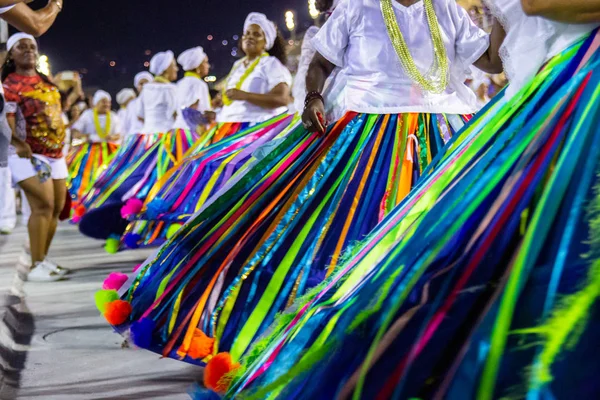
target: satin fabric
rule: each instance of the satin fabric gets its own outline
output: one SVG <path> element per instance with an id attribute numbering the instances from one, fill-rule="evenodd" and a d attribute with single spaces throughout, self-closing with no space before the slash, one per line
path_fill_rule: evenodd
<path id="1" fill-rule="evenodd" d="M 432 164 L 434 172 L 421 182 L 405 201 L 388 216 L 331 279 L 284 315 L 251 350 L 225 398 L 268 399 L 333 398 L 374 399 L 492 399 L 509 397 L 535 399 L 598 398 L 600 387 L 594 373 L 600 366 L 593 354 L 598 332 L 597 313 L 599 249 L 597 237 L 600 194 L 600 136 L 598 130 L 600 83 L 600 37 L 595 34 L 556 57 L 518 95 L 510 99 L 500 93 L 461 133 Z"/>
<path id="2" fill-rule="evenodd" d="M 201 209 L 210 198 L 246 169 L 255 160 L 253 153 L 262 146 L 287 134 L 291 125 L 296 126 L 300 117 L 284 114 L 260 124 L 238 123 L 221 124 L 210 131 L 204 137 L 205 145 L 199 143 L 180 165 L 174 167 L 169 171 L 148 190 L 142 213 L 132 218 L 135 222 L 129 225 L 124 234 L 132 233 L 140 236 L 139 244 L 146 246 L 158 246 L 166 240 L 168 231 L 182 224 L 192 215 Z"/>
<path id="3" fill-rule="evenodd" d="M 85 197 L 82 202 L 86 210 L 80 222 L 80 230 L 88 236 L 101 239 L 106 239 L 112 234 L 120 236 L 123 232 L 123 225 L 127 223 L 120 217 L 120 208 L 126 201 L 135 197 L 143 201 L 154 183 L 162 178 L 171 168 L 179 163 L 199 140 L 199 135 L 188 130 L 175 130 L 163 134 L 131 135 L 127 137 L 124 151 L 119 153 L 103 174 L 98 179 L 92 190 Z"/>
<path id="4" fill-rule="evenodd" d="M 119 146 L 113 143 L 100 142 L 98 143 L 84 143 L 71 148 L 66 158 L 69 171 L 69 175 L 67 179 L 67 186 L 72 199 L 72 204 L 76 207 L 82 200 L 85 194 L 91 189 L 99 175 L 102 174 L 117 153 Z"/>
<path id="5" fill-rule="evenodd" d="M 146 319 L 153 320 L 152 338 L 149 349 L 167 356 L 197 364 L 207 361 L 205 357 L 193 357 L 188 354 L 200 330 L 216 341 L 212 352 L 230 351 L 236 360 L 246 352 L 251 341 L 261 335 L 280 311 L 335 270 L 351 246 L 365 237 L 409 192 L 427 170 L 427 165 L 467 118 L 452 115 L 430 114 L 373 115 L 348 113 L 323 136 L 308 132 L 299 124 L 273 148 L 266 152 L 226 191 L 216 196 L 196 214 L 140 268 L 138 276 L 125 285 L 123 298 L 131 303 L 133 309 L 130 322 L 116 329 L 126 330 L 129 323 Z"/>

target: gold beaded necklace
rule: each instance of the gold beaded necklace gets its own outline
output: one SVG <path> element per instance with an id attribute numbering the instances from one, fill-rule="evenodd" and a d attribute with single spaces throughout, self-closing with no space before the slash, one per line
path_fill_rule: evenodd
<path id="1" fill-rule="evenodd" d="M 400 31 L 392 3 L 393 0 L 381 0 L 381 9 L 389 37 L 392 44 L 407 75 L 424 90 L 433 93 L 442 93 L 446 88 L 448 84 L 448 75 L 449 65 L 446 51 L 440 31 L 439 24 L 432 4 L 432 0 L 423 0 L 434 49 L 434 60 L 433 64 L 425 76 L 419 71 L 416 65 L 401 31 Z"/>
<path id="2" fill-rule="evenodd" d="M 104 140 L 110 133 L 111 129 L 111 112 L 109 111 L 107 112 L 106 117 L 105 125 L 104 129 L 103 129 L 99 120 L 99 115 L 98 111 L 95 107 L 93 110 L 93 119 L 95 128 L 97 133 L 100 138 Z"/>

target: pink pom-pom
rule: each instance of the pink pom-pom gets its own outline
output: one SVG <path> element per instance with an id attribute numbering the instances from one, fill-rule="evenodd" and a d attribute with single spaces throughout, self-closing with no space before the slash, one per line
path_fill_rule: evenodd
<path id="1" fill-rule="evenodd" d="M 103 284 L 103 289 L 108 290 L 119 290 L 128 279 L 128 276 L 125 274 L 117 272 L 118 273 L 111 273 L 105 280 Z"/>
<path id="2" fill-rule="evenodd" d="M 130 198 L 121 209 L 121 214 L 122 218 L 127 219 L 131 216 L 138 214 L 142 210 L 143 206 L 143 202 L 139 199 L 135 198 Z"/>
<path id="3" fill-rule="evenodd" d="M 82 217 L 78 215 L 77 216 L 76 214 L 71 217 L 71 222 L 75 224 L 77 224 L 81 221 Z"/>
<path id="4" fill-rule="evenodd" d="M 134 267 L 132 272 L 135 273 L 141 268 L 142 264 L 139 264 Z"/>

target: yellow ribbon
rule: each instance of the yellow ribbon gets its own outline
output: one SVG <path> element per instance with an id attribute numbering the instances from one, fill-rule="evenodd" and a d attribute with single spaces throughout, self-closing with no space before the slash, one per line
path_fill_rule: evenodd
<path id="1" fill-rule="evenodd" d="M 256 59 L 248 68 L 240 78 L 240 79 L 233 88 L 240 90 L 242 86 L 245 81 L 249 76 L 255 69 L 262 58 L 268 56 L 268 53 L 264 53 Z M 226 92 L 230 87 L 229 83 L 230 77 L 241 65 L 243 65 L 247 58 L 243 58 L 245 59 L 237 65 L 231 72 L 227 78 L 225 88 L 222 94 L 222 97 L 224 105 L 231 105 L 233 101 L 227 97 Z"/>

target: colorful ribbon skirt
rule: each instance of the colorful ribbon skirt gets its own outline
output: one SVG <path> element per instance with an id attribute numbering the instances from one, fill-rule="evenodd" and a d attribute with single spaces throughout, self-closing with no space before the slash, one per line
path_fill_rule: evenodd
<path id="1" fill-rule="evenodd" d="M 103 143 L 83 143 L 71 148 L 66 158 L 69 174 L 67 181 L 68 189 L 71 196 L 73 208 L 76 208 L 84 196 L 92 187 L 100 175 L 104 172 L 108 165 L 118 152 L 118 145 L 111 143 L 101 142 Z"/>
<path id="2" fill-rule="evenodd" d="M 217 351 L 231 351 L 238 358 L 247 351 L 252 340 L 262 335 L 278 314 L 306 291 L 320 283 L 335 270 L 355 244 L 360 241 L 395 208 L 428 171 L 428 165 L 468 118 L 454 115 L 424 114 L 374 115 L 349 113 L 322 135 L 308 132 L 299 124 L 271 149 L 256 157 L 251 167 L 223 192 L 213 197 L 195 214 L 137 272 L 121 289 L 124 293 L 122 299 L 110 302 L 111 306 L 124 307 L 128 310 L 126 319 L 114 319 L 111 310 L 103 315 L 121 331 L 131 329 L 137 345 L 170 357 L 197 364 L 206 363 Z M 98 296 L 114 296 L 102 291 Z"/>
<path id="3" fill-rule="evenodd" d="M 511 100 L 500 95 L 474 119 L 432 164 L 433 172 L 358 245 L 324 285 L 312 291 L 273 324 L 263 337 L 253 342 L 250 352 L 239 346 L 242 334 L 232 347 L 231 358 L 242 366 L 228 364 L 221 378 L 212 376 L 212 389 L 228 391 L 224 398 L 268 399 L 479 399 L 516 398 L 539 399 L 588 399 L 600 397 L 600 361 L 596 355 L 600 326 L 600 50 L 600 37 L 595 34 L 551 60 L 528 86 Z M 199 328 L 214 327 L 225 338 L 230 327 L 223 324 L 223 316 L 236 317 L 236 299 L 257 296 L 236 285 L 225 303 L 208 303 Z M 174 310 L 159 300 L 157 309 L 134 314 L 134 318 L 144 317 L 170 320 Z M 240 321 L 253 323 L 255 314 L 240 314 Z M 207 393 L 199 389 L 194 398 L 206 398 Z M 185 290 L 175 304 L 185 304 Z M 136 309 L 136 290 L 129 292 Z M 156 329 L 157 338 L 170 330 Z"/>
<path id="4" fill-rule="evenodd" d="M 100 239 L 106 239 L 114 235 L 119 239 L 127 225 L 127 221 L 121 214 L 121 210 L 128 199 L 138 199 L 142 202 L 152 186 L 185 157 L 187 153 L 193 150 L 199 140 L 199 135 L 188 130 L 174 130 L 166 133 L 156 134 L 142 134 L 129 136 L 123 150 L 108 167 L 105 173 L 101 175 L 91 191 L 84 198 L 82 204 L 85 209 L 79 224 L 80 231 L 87 236 Z"/>
<path id="5" fill-rule="evenodd" d="M 290 128 L 298 123 L 300 117 L 284 114 L 259 124 L 239 123 L 222 124 L 209 133 L 211 144 L 205 147 L 199 147 L 180 164 L 173 168 L 147 192 L 145 203 L 140 213 L 130 217 L 131 223 L 126 229 L 123 241 L 127 246 L 135 248 L 142 246 L 158 246 L 173 235 L 189 217 L 200 209 L 208 199 L 224 187 L 255 160 L 252 155 L 267 143 L 271 143 L 286 135 Z"/>

